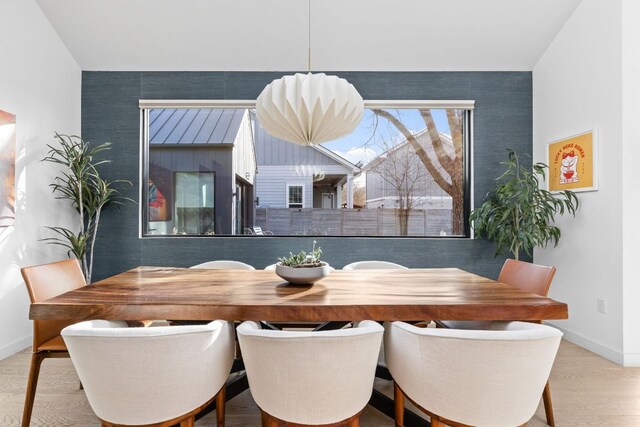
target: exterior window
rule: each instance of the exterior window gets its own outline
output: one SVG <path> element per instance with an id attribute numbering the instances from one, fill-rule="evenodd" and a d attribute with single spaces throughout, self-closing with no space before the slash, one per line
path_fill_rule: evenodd
<path id="1" fill-rule="evenodd" d="M 315 235 L 320 236 L 349 236 L 468 237 L 470 232 L 468 221 L 471 194 L 470 167 L 473 104 L 462 101 L 442 102 L 412 101 L 389 105 L 390 101 L 368 101 L 362 120 L 350 135 L 319 145 L 301 146 L 273 137 L 262 127 L 250 102 L 238 101 L 237 107 L 182 108 L 183 102 L 174 103 L 180 108 L 145 108 L 142 101 L 143 182 L 147 183 L 142 189 L 142 236 L 268 235 L 281 236 Z"/>
<path id="2" fill-rule="evenodd" d="M 303 208 L 303 200 L 304 186 L 300 185 L 287 185 L 288 193 L 288 199 L 287 204 L 288 208 Z"/>

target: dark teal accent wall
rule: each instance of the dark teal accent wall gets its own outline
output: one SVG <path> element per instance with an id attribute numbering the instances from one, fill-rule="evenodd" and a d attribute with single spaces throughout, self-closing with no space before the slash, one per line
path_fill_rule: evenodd
<path id="1" fill-rule="evenodd" d="M 365 99 L 413 100 L 475 100 L 473 153 L 475 202 L 478 206 L 502 167 L 498 163 L 505 158 L 507 147 L 530 155 L 532 148 L 532 76 L 530 72 L 342 72 L 336 74 L 349 80 Z M 255 99 L 267 83 L 283 74 L 260 72 L 83 72 L 82 89 L 82 136 L 93 143 L 112 142 L 114 146 L 108 154 L 113 161 L 103 172 L 110 179 L 129 179 L 135 185 L 124 194 L 137 200 L 139 184 L 140 118 L 138 104 L 139 99 Z M 262 268 L 288 252 L 310 247 L 313 238 L 270 237 L 156 238 L 142 239 L 138 238 L 139 216 L 138 205 L 127 204 L 120 208 L 105 211 L 98 235 L 94 276 L 97 280 L 139 265 L 172 266 L 188 266 L 209 260 L 222 259 L 240 260 Z M 324 250 L 323 257 L 337 269 L 350 262 L 367 259 L 389 260 L 411 267 L 457 267 L 489 277 L 496 277 L 505 258 L 494 258 L 494 248 L 491 243 L 479 240 L 446 238 L 347 238 L 315 237 Z"/>

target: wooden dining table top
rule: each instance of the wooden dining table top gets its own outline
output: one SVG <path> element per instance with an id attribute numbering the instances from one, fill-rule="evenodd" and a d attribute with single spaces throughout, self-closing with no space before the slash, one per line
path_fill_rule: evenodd
<path id="1" fill-rule="evenodd" d="M 567 304 L 520 290 L 515 287 L 454 268 L 439 268 L 396 270 L 335 270 L 330 275 L 310 286 L 293 286 L 277 276 L 274 271 L 256 270 L 220 270 L 154 267 L 138 267 L 95 283 L 31 305 L 30 319 L 75 319 L 143 320 L 148 319 L 198 320 L 224 319 L 229 320 L 261 320 L 283 322 L 354 321 L 367 319 L 380 320 L 527 320 L 566 319 L 568 314 Z"/>

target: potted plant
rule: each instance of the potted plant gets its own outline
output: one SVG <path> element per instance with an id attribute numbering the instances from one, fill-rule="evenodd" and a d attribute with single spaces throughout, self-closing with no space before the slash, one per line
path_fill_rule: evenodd
<path id="1" fill-rule="evenodd" d="M 470 220 L 475 232 L 479 237 L 494 241 L 496 245 L 496 256 L 509 252 L 518 260 L 522 250 L 531 257 L 533 248 L 544 247 L 552 240 L 556 246 L 561 236 L 561 231 L 554 223 L 555 216 L 567 212 L 575 216 L 579 203 L 574 192 L 567 190 L 555 193 L 540 188 L 540 177 L 544 181 L 548 167 L 545 163 L 537 163 L 529 167 L 521 165 L 517 152 L 509 149 L 508 160 L 500 163 L 507 167 L 506 171 L 496 179 L 496 185 L 487 194 L 482 205 L 471 213 Z"/>
<path id="2" fill-rule="evenodd" d="M 278 258 L 278 262 L 275 270 L 276 274 L 292 284 L 301 285 L 310 285 L 330 274 L 331 268 L 327 263 L 320 260 L 322 251 L 319 245 L 316 249 L 316 242 L 314 239 L 312 249 L 310 253 L 301 250 L 297 255 L 290 252 L 288 257 Z"/>
<path id="3" fill-rule="evenodd" d="M 128 198 L 122 197 L 113 184 L 124 183 L 131 185 L 129 181 L 120 180 L 110 181 L 102 178 L 97 169 L 98 165 L 111 162 L 108 160 L 97 161 L 94 156 L 99 153 L 110 148 L 110 143 L 92 146 L 87 142 L 76 136 L 63 135 L 56 133 L 55 137 L 59 143 L 59 147 L 48 145 L 49 149 L 48 155 L 42 160 L 62 165 L 63 169 L 50 185 L 57 198 L 70 200 L 77 213 L 77 227 L 74 231 L 63 227 L 47 227 L 59 236 L 42 239 L 50 243 L 67 247 L 69 256 L 73 255 L 80 261 L 86 281 L 90 285 L 93 269 L 93 255 L 101 214 L 104 208 L 110 205 L 121 204 L 123 200 L 134 201 Z"/>

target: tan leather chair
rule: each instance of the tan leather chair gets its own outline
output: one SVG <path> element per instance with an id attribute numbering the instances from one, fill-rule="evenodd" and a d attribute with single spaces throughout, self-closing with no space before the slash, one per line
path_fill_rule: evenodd
<path id="1" fill-rule="evenodd" d="M 543 296 L 547 296 L 551 283 L 556 272 L 556 267 L 545 266 L 517 260 L 507 259 L 504 264 L 497 280 L 500 282 L 514 286 L 522 290 Z M 491 322 L 457 321 L 437 321 L 437 326 L 455 329 L 491 329 Z M 543 395 L 543 399 L 547 424 L 551 426 L 555 426 L 549 383 L 547 382 L 544 388 Z"/>
<path id="2" fill-rule="evenodd" d="M 551 283 L 556 272 L 556 268 L 552 266 L 545 266 L 511 259 L 507 259 L 504 264 L 497 281 L 512 285 L 520 289 L 543 296 L 547 296 L 550 288 Z M 543 393 L 543 400 L 545 409 L 545 413 L 548 425 L 555 426 L 554 415 L 549 384 L 547 380 Z"/>
<path id="3" fill-rule="evenodd" d="M 511 259 L 507 259 L 502 268 L 497 281 L 512 285 L 520 289 L 543 296 L 547 296 L 551 283 L 556 272 L 556 268 L 554 267 L 539 265 L 527 262 Z"/>
<path id="4" fill-rule="evenodd" d="M 22 268 L 21 272 L 29 293 L 31 303 L 40 302 L 86 285 L 85 279 L 79 263 L 77 259 L 70 259 L 53 263 Z M 76 322 L 75 320 L 34 320 L 33 343 L 33 350 L 25 400 L 22 423 L 22 427 L 29 427 L 40 368 L 42 361 L 47 358 L 61 358 L 70 357 L 60 333 L 62 329 Z M 133 322 L 132 326 L 148 326 L 152 321 L 143 321 L 141 322 Z"/>
<path id="5" fill-rule="evenodd" d="M 85 286 L 86 284 L 79 262 L 75 258 L 54 263 L 22 268 L 21 272 L 29 293 L 31 303 L 43 301 L 69 291 Z M 70 357 L 60 333 L 62 329 L 74 323 L 74 320 L 34 320 L 33 343 L 33 350 L 25 400 L 22 422 L 22 427 L 28 427 L 30 422 L 41 362 L 46 358 L 57 357 Z"/>

